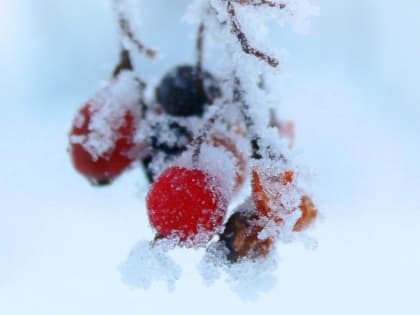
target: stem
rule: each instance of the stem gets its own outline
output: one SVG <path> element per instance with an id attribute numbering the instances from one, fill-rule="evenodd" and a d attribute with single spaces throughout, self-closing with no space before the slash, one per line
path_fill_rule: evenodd
<path id="1" fill-rule="evenodd" d="M 197 56 L 196 66 L 199 72 L 202 72 L 203 56 L 203 51 L 204 33 L 205 27 L 203 22 L 202 21 L 199 25 L 197 33 L 196 44 L 196 50 Z"/>
<path id="2" fill-rule="evenodd" d="M 255 132 L 255 123 L 250 113 L 250 108 L 249 104 L 245 101 L 243 97 L 243 93 L 241 87 L 240 79 L 235 75 L 234 88 L 233 94 L 234 102 L 238 102 L 240 106 L 240 110 L 244 120 L 247 130 L 248 135 L 250 135 L 250 139 L 252 151 L 251 157 L 254 159 L 259 160 L 263 158 L 261 152 L 261 143 L 260 145 L 261 137 Z"/>
<path id="3" fill-rule="evenodd" d="M 220 117 L 222 111 L 227 104 L 231 102 L 227 101 L 226 101 L 221 104 L 214 114 L 207 120 L 201 129 L 197 137 L 193 140 L 192 145 L 193 149 L 192 160 L 193 164 L 197 164 L 199 160 L 199 156 L 201 152 L 201 146 L 204 142 L 212 128 L 216 122 Z"/>
<path id="4" fill-rule="evenodd" d="M 260 1 L 254 0 L 230 0 L 233 2 L 238 4 L 243 5 L 260 6 L 265 5 L 269 7 L 278 7 L 279 9 L 283 9 L 287 6 L 286 5 L 285 3 L 277 3 L 273 1 L 267 0 L 258 0 Z"/>
<path id="5" fill-rule="evenodd" d="M 120 60 L 119 62 L 114 69 L 112 76 L 115 78 L 124 70 L 133 70 L 133 66 L 131 60 L 130 55 L 128 50 L 124 48 L 121 48 L 120 55 Z"/>

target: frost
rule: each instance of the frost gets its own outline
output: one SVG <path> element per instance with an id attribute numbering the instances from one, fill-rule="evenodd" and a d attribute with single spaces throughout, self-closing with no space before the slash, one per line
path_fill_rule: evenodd
<path id="1" fill-rule="evenodd" d="M 320 7 L 312 5 L 309 1 L 305 0 L 290 0 L 285 2 L 287 3 L 286 10 L 289 13 L 285 17 L 285 22 L 291 25 L 292 29 L 297 33 L 306 33 L 310 26 L 310 17 L 320 16 Z"/>
<path id="2" fill-rule="evenodd" d="M 152 244 L 145 242 L 138 243 L 120 269 L 124 280 L 129 286 L 147 288 L 155 280 L 165 280 L 170 288 L 181 273 L 180 268 L 166 254 L 174 245 L 188 247 L 207 246 L 205 255 L 199 266 L 205 282 L 209 284 L 223 277 L 234 291 L 246 299 L 256 298 L 259 294 L 272 288 L 276 282 L 274 274 L 277 267 L 276 247 L 279 242 L 288 243 L 299 239 L 309 248 L 315 248 L 317 243 L 301 231 L 308 226 L 316 216 L 317 211 L 304 188 L 301 169 L 294 162 L 294 154 L 291 150 L 294 134 L 293 125 L 278 120 L 273 124 L 274 110 L 280 102 L 270 92 L 270 86 L 274 86 L 278 79 L 283 52 L 275 50 L 267 39 L 272 31 L 272 22 L 290 26 L 293 31 L 301 33 L 307 31 L 312 17 L 319 15 L 319 9 L 306 0 L 229 0 L 196 0 L 191 1 L 183 21 L 200 26 L 197 38 L 197 64 L 211 65 L 221 89 L 221 96 L 208 98 L 209 103 L 202 117 L 172 117 L 157 105 L 153 95 L 135 137 L 135 143 L 148 143 L 150 161 L 147 167 L 154 177 L 169 167 L 179 167 L 201 170 L 211 178 L 211 188 L 215 194 L 222 194 L 217 210 L 225 212 L 234 195 L 247 178 L 252 193 L 229 214 L 224 225 L 209 233 L 203 227 L 202 221 L 196 216 L 198 233 L 184 241 L 186 235 L 180 235 L 176 226 L 166 240 L 157 240 Z M 183 191 L 191 198 L 192 193 L 184 187 L 171 187 L 172 191 Z M 174 224 L 181 210 L 163 221 Z M 201 209 L 203 213 L 208 214 L 209 209 Z M 214 235 L 218 239 L 209 244 Z M 182 133 L 183 128 L 190 133 Z"/>
<path id="3" fill-rule="evenodd" d="M 240 261 L 232 264 L 225 259 L 225 249 L 218 243 L 211 244 L 199 265 L 199 270 L 205 283 L 210 285 L 220 278 L 224 278 L 233 291 L 238 294 L 241 298 L 246 300 L 258 298 L 259 295 L 272 289 L 275 285 L 277 280 L 275 274 L 278 264 L 274 254 L 262 259 L 243 259 Z"/>
<path id="4" fill-rule="evenodd" d="M 233 155 L 222 147 L 215 147 L 204 143 L 201 147 L 198 161 L 194 164 L 192 161 L 193 150 L 189 150 L 183 153 L 179 159 L 173 165 L 182 166 L 188 168 L 195 168 L 200 169 L 211 175 L 216 181 L 213 185 L 220 186 L 220 191 L 223 191 L 228 199 L 231 197 L 235 183 L 236 166 Z"/>
<path id="5" fill-rule="evenodd" d="M 169 290 L 173 290 L 175 287 L 175 281 L 179 279 L 181 275 L 181 268 L 167 255 L 167 251 L 174 246 L 173 242 L 166 240 L 158 240 L 153 243 L 145 241 L 138 242 L 133 248 L 124 263 L 119 266 L 119 270 L 123 281 L 126 285 L 135 288 L 147 289 L 151 286 L 153 282 L 161 280 L 166 282 Z"/>

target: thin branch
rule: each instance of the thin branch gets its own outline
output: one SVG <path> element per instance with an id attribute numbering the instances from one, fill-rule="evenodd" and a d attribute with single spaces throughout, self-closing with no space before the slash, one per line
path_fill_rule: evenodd
<path id="1" fill-rule="evenodd" d="M 227 100 L 222 103 L 219 106 L 216 110 L 216 112 L 209 118 L 206 121 L 200 130 L 198 136 L 196 136 L 191 145 L 193 148 L 192 160 L 193 164 L 198 163 L 199 159 L 199 156 L 201 152 L 201 147 L 204 142 L 205 141 L 214 125 L 218 120 L 221 116 L 223 110 L 226 105 L 232 103 Z"/>
<path id="2" fill-rule="evenodd" d="M 134 33 L 128 20 L 121 11 L 118 16 L 118 20 L 121 32 L 131 41 L 140 53 L 145 53 L 148 57 L 153 58 L 155 57 L 157 53 L 155 50 L 148 48 L 138 40 L 134 34 Z"/>
<path id="3" fill-rule="evenodd" d="M 147 47 L 142 43 L 139 40 L 136 36 L 132 28 L 128 18 L 124 13 L 121 2 L 124 0 L 114 0 L 114 6 L 117 16 L 119 28 L 122 35 L 126 37 L 137 49 L 140 53 L 144 53 L 147 57 L 153 58 L 156 56 L 157 52 L 154 50 Z"/>
<path id="4" fill-rule="evenodd" d="M 203 56 L 203 49 L 204 35 L 205 27 L 203 22 L 202 21 L 199 25 L 197 32 L 196 45 L 196 51 L 197 55 L 196 58 L 197 58 L 196 62 L 196 66 L 199 72 L 202 72 Z"/>
<path id="5" fill-rule="evenodd" d="M 277 67 L 279 65 L 279 61 L 275 58 L 251 46 L 247 37 L 245 33 L 242 31 L 241 26 L 237 18 L 235 9 L 233 4 L 231 0 L 227 0 L 227 9 L 231 22 L 232 31 L 236 36 L 238 40 L 241 45 L 243 51 L 247 54 L 253 55 L 259 59 L 263 60 L 268 64 L 273 67 Z"/>
<path id="6" fill-rule="evenodd" d="M 243 116 L 247 132 L 250 136 L 250 140 L 252 152 L 251 157 L 258 160 L 262 159 L 261 148 L 261 143 L 260 145 L 261 137 L 255 132 L 255 123 L 250 112 L 250 107 L 243 97 L 243 93 L 241 90 L 241 85 L 240 80 L 236 75 L 235 77 L 233 95 L 233 101 L 239 103 L 242 116 Z"/>
<path id="7" fill-rule="evenodd" d="M 283 9 L 287 6 L 286 5 L 285 3 L 278 3 L 273 1 L 267 0 L 230 0 L 233 2 L 242 5 L 261 6 L 266 5 L 264 6 L 273 7 L 271 8 L 278 7 L 279 9 Z"/>

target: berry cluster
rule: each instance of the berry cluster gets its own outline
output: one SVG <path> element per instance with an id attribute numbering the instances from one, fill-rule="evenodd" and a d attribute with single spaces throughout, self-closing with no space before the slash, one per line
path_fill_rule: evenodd
<path id="1" fill-rule="evenodd" d="M 286 157 L 259 133 L 238 74 L 234 72 L 227 78 L 218 77 L 202 67 L 202 53 L 204 26 L 201 22 L 197 38 L 198 59 L 195 65 L 178 65 L 164 75 L 154 90 L 154 97 L 148 101 L 144 96 L 146 85 L 134 71 L 128 49 L 122 49 L 121 58 L 108 85 L 81 107 L 74 120 L 70 135 L 70 154 L 75 169 L 95 185 L 110 184 L 120 175 L 134 165 L 142 165 L 145 175 L 152 184 L 145 200 L 150 223 L 156 232 L 156 239 L 169 239 L 180 245 L 189 247 L 207 246 L 214 236 L 218 235 L 217 243 L 231 263 L 247 258 L 253 259 L 265 257 L 272 249 L 275 242 L 288 227 L 293 232 L 300 232 L 309 226 L 317 216 L 317 211 L 308 195 L 300 187 L 297 178 L 298 172 Z M 285 5 L 273 6 L 271 1 L 225 1 L 228 20 L 220 23 L 230 25 L 231 33 L 236 37 L 244 53 L 252 55 L 273 67 L 279 66 L 276 59 L 251 46 L 236 16 L 235 6 L 257 6 L 262 5 L 283 9 Z M 294 135 L 293 124 L 279 120 L 271 109 L 271 118 L 266 128 L 274 130 L 277 138 L 288 140 L 289 149 L 293 146 Z M 156 52 L 144 47 L 134 35 L 124 14 L 119 11 L 119 23 L 122 34 L 132 41 L 138 50 L 152 57 Z M 252 194 L 228 216 L 228 209 L 233 197 L 246 182 L 250 183 Z M 206 14 L 211 14 L 215 8 L 210 7 Z"/>

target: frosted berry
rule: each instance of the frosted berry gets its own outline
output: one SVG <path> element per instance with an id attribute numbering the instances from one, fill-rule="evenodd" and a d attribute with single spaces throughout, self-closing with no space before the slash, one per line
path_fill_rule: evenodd
<path id="1" fill-rule="evenodd" d="M 149 152 L 142 160 L 146 175 L 150 182 L 153 182 L 155 177 L 153 167 L 153 163 L 157 158 L 166 163 L 172 160 L 186 150 L 187 146 L 192 141 L 192 132 L 187 128 L 174 121 L 156 123 L 150 127 L 150 134 L 147 139 L 148 151 Z"/>
<path id="2" fill-rule="evenodd" d="M 218 184 L 218 180 L 203 170 L 197 169 L 193 169 L 177 166 L 173 166 L 168 168 L 159 176 L 151 187 L 146 199 L 146 204 L 148 211 L 148 216 L 151 224 L 156 230 L 159 236 L 169 238 L 178 239 L 182 244 L 191 245 L 202 245 L 208 242 L 222 224 L 226 213 L 227 205 L 227 200 Z"/>
<path id="3" fill-rule="evenodd" d="M 191 116 L 201 116 L 204 112 L 206 104 L 210 104 L 213 100 L 221 95 L 220 89 L 215 78 L 208 71 L 199 72 L 196 67 L 189 65 L 182 65 L 175 68 L 164 76 L 156 90 L 156 98 L 160 105 L 166 113 L 170 115 L 186 117 Z"/>
<path id="4" fill-rule="evenodd" d="M 259 237 L 260 233 L 263 229 L 262 225 L 258 224 L 260 217 L 258 213 L 254 208 L 252 211 L 234 211 L 226 223 L 224 231 L 219 237 L 219 242 L 223 244 L 226 249 L 226 258 L 231 262 L 236 262 L 242 258 L 247 258 L 254 259 L 260 257 L 266 257 L 269 253 L 273 243 L 273 238 L 263 238 Z"/>
<path id="5" fill-rule="evenodd" d="M 270 181 L 285 186 L 293 183 L 294 177 L 295 175 L 293 171 L 289 170 L 284 172 L 277 176 L 272 176 L 269 178 L 269 182 L 265 182 L 258 170 L 255 167 L 252 172 L 252 193 L 254 202 L 259 215 L 270 218 L 279 224 L 283 221 L 273 210 L 271 204 L 278 203 L 286 214 L 287 210 L 280 202 L 279 204 L 280 195 L 279 191 L 274 191 L 266 186 L 270 186 Z M 318 214 L 318 211 L 315 207 L 311 199 L 306 195 L 302 193 L 298 207 L 301 212 L 301 216 L 294 226 L 293 230 L 297 232 L 301 231 L 308 227 L 316 218 Z"/>
<path id="6" fill-rule="evenodd" d="M 133 140 L 135 129 L 139 114 L 134 111 L 125 111 L 122 115 L 118 127 L 110 126 L 111 121 L 102 121 L 110 133 L 106 137 L 91 126 L 92 118 L 103 110 L 103 104 L 96 103 L 88 103 L 80 109 L 73 124 L 70 134 L 70 153 L 73 164 L 77 171 L 86 177 L 94 184 L 103 185 L 109 183 L 126 169 L 134 159 L 133 153 L 135 145 Z"/>

